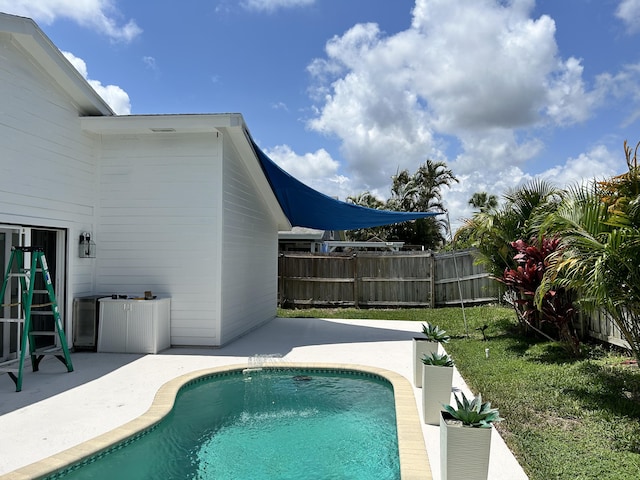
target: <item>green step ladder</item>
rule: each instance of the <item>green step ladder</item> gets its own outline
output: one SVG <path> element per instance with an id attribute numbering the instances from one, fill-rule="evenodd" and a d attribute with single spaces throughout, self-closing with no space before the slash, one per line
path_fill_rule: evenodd
<path id="1" fill-rule="evenodd" d="M 0 292 L 0 301 L 4 301 L 6 288 L 11 282 L 11 278 L 18 277 L 21 302 L 14 304 L 2 304 L 1 307 L 10 307 L 21 306 L 22 318 L 0 318 L 0 322 L 17 323 L 17 345 L 16 358 L 0 363 L 0 373 L 7 373 L 15 383 L 17 392 L 21 392 L 25 357 L 28 344 L 32 368 L 34 372 L 38 371 L 40 362 L 45 356 L 53 355 L 61 361 L 67 368 L 67 372 L 73 372 L 73 367 L 55 295 L 43 249 L 39 247 L 12 247 L 11 255 Z M 33 330 L 33 320 L 34 316 L 48 316 L 53 318 L 55 328 L 51 330 Z M 49 302 L 38 304 L 33 303 L 34 294 L 47 294 Z M 46 290 L 34 290 L 38 274 L 42 274 Z M 45 337 L 53 338 L 53 343 L 43 346 L 39 345 Z M 25 268 L 25 252 L 31 255 L 30 268 Z"/>

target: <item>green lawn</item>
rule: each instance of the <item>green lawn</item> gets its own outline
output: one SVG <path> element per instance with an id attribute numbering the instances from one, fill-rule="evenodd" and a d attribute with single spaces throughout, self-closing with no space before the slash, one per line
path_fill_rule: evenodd
<path id="1" fill-rule="evenodd" d="M 523 337 L 517 334 L 514 315 L 511 309 L 494 306 L 465 308 L 469 334 L 466 338 L 461 308 L 388 310 L 326 309 L 296 310 L 279 310 L 279 316 L 298 317 L 355 318 L 406 320 L 434 323 L 445 329 L 453 338 L 446 348 L 473 392 L 479 392 L 497 408 L 505 419 L 497 428 L 532 480 L 567 479 L 640 479 L 640 369 L 625 363 L 630 358 L 604 347 L 593 345 L 585 346 L 583 359 L 571 358 L 560 344 Z M 487 342 L 483 341 L 481 332 L 476 329 L 486 324 Z M 484 358 L 487 346 L 490 350 L 489 358 Z"/>

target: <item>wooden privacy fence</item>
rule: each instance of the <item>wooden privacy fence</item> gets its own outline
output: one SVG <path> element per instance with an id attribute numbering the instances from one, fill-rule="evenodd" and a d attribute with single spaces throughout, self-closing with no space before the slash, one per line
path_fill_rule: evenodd
<path id="1" fill-rule="evenodd" d="M 375 252 L 337 253 L 305 253 L 293 252 L 281 253 L 279 257 L 279 304 L 284 307 L 327 307 L 331 306 L 371 308 L 380 307 L 436 307 L 460 305 L 462 297 L 465 306 L 501 301 L 504 293 L 501 284 L 492 279 L 482 266 L 474 265 L 473 249 L 451 252 L 438 253 L 424 252 Z M 629 348 L 619 329 L 605 312 L 582 315 L 576 326 L 583 335 L 587 335 L 620 347 Z"/>
<path id="2" fill-rule="evenodd" d="M 497 301 L 501 298 L 500 285 L 489 277 L 482 267 L 475 265 L 471 250 L 433 254 L 429 252 L 369 252 L 363 251 L 347 253 L 305 253 L 293 252 L 281 253 L 279 257 L 279 304 L 284 307 L 324 307 L 331 306 L 371 308 L 378 307 L 434 307 L 460 304 L 461 292 L 464 303 L 471 305 Z"/>
<path id="3" fill-rule="evenodd" d="M 581 315 L 580 322 L 581 333 L 608 343 L 614 345 L 628 349 L 630 349 L 629 343 L 626 341 L 617 325 L 607 313 L 603 311 L 598 311 L 587 315 Z"/>

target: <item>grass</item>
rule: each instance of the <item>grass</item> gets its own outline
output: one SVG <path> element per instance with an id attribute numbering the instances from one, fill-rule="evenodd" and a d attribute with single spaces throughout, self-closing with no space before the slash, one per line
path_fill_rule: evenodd
<path id="1" fill-rule="evenodd" d="M 582 358 L 572 358 L 561 344 L 524 337 L 517 332 L 514 315 L 511 309 L 497 306 L 465 308 L 469 337 L 467 337 L 461 308 L 388 310 L 328 309 L 294 310 L 280 310 L 278 315 L 292 317 L 359 318 L 430 322 L 444 328 L 453 338 L 446 348 L 470 388 L 497 407 L 505 421 L 496 426 L 531 480 L 623 479 L 640 478 L 640 371 L 636 365 L 628 365 L 629 356 L 599 345 L 584 345 Z M 479 328 L 485 325 L 486 342 Z M 485 358 L 485 347 L 490 349 L 489 359 Z"/>

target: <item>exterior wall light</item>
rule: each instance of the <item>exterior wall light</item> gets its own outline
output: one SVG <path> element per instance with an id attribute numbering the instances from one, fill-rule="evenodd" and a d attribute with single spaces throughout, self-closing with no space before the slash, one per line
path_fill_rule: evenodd
<path id="1" fill-rule="evenodd" d="M 84 232 L 80 234 L 79 241 L 79 250 L 78 250 L 80 258 L 95 258 L 96 254 L 96 244 L 91 239 L 91 232 Z"/>

